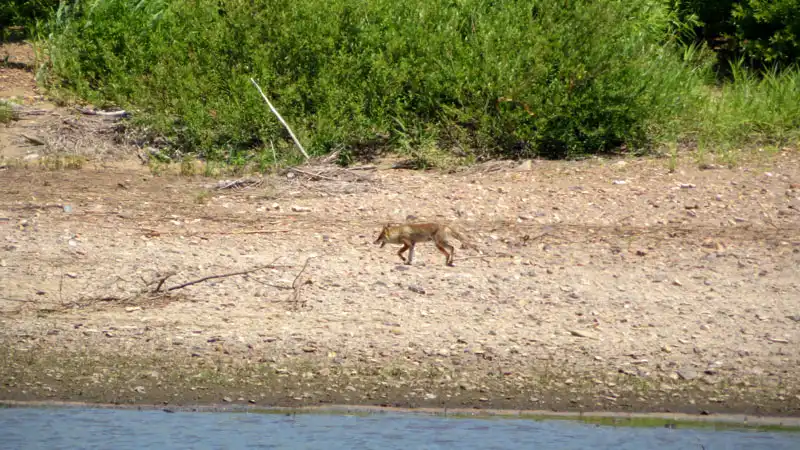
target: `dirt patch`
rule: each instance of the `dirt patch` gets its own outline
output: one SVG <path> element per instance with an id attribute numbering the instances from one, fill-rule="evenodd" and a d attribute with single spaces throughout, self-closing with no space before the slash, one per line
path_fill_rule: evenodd
<path id="1" fill-rule="evenodd" d="M 795 150 L 741 161 L 736 167 L 701 170 L 692 158 L 671 163 L 657 159 L 498 163 L 450 174 L 377 168 L 346 171 L 323 165 L 219 188 L 218 180 L 153 173 L 113 142 L 113 133 L 97 133 L 100 151 L 85 142 L 69 153 L 83 155 L 87 162 L 69 169 L 7 163 L 0 178 L 0 399 L 44 399 L 131 403 L 252 402 L 259 405 L 361 404 L 403 406 L 632 411 L 731 412 L 797 416 L 800 406 L 797 366 L 800 362 L 800 221 L 800 164 Z M 391 249 L 371 245 L 382 223 L 408 218 L 454 221 L 469 232 L 483 253 L 457 248 L 454 268 L 431 245 L 418 246 L 413 267 L 403 265 Z M 163 291 L 194 279 L 273 265 L 246 275 L 212 279 L 172 291 Z M 63 121 L 66 111 L 56 107 L 50 118 Z M 47 136 L 48 127 L 20 121 Z M 88 117 L 112 127 L 114 120 Z"/>

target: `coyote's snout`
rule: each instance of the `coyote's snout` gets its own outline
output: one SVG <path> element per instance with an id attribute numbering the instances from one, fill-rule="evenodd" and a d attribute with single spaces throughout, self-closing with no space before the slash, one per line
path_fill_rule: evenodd
<path id="1" fill-rule="evenodd" d="M 374 244 L 380 244 L 381 249 L 387 243 L 404 245 L 396 254 L 408 265 L 412 264 L 415 243 L 433 241 L 439 251 L 446 255 L 446 266 L 453 266 L 453 261 L 455 249 L 449 242 L 449 237 L 454 237 L 466 247 L 473 247 L 464 236 L 451 226 L 435 223 L 417 223 L 395 224 L 388 223 L 383 227 Z M 402 255 L 407 249 L 409 253 L 407 259 Z"/>

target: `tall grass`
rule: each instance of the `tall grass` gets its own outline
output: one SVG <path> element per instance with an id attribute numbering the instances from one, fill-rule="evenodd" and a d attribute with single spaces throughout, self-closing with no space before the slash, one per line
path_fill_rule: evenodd
<path id="1" fill-rule="evenodd" d="M 698 104 L 696 127 L 687 126 L 687 135 L 693 134 L 713 144 L 756 144 L 771 143 L 781 145 L 797 145 L 800 133 L 800 72 L 795 69 L 778 74 L 774 71 L 764 73 L 759 76 L 745 69 L 738 63 L 732 65 L 731 72 L 733 81 L 714 88 L 710 88 L 703 102 Z"/>
<path id="2" fill-rule="evenodd" d="M 0 101 L 0 124 L 6 124 L 10 122 L 14 119 L 14 112 L 10 104 L 4 101 Z"/>
<path id="3" fill-rule="evenodd" d="M 712 88 L 711 59 L 704 51 L 679 52 L 666 38 L 674 24 L 662 0 L 573 0 L 506 1 L 454 0 L 448 2 L 372 0 L 78 0 L 63 3 L 47 31 L 50 62 L 47 83 L 98 103 L 113 103 L 136 111 L 135 125 L 155 136 L 164 137 L 173 153 L 193 153 L 209 159 L 237 162 L 272 154 L 268 144 L 273 140 L 284 157 L 291 157 L 290 141 L 248 80 L 254 77 L 311 152 L 318 155 L 338 148 L 343 161 L 363 148 L 389 146 L 420 150 L 431 146 L 469 157 L 571 157 L 626 148 L 643 151 L 662 142 L 684 139 L 733 140 L 742 146 L 752 139 L 796 137 L 797 108 L 780 95 L 796 92 L 798 74 L 776 75 L 761 81 L 745 76 L 728 87 Z"/>

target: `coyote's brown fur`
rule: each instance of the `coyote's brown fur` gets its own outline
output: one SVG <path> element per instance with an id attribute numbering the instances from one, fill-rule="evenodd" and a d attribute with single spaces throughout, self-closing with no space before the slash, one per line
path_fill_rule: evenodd
<path id="1" fill-rule="evenodd" d="M 451 236 L 459 240 L 464 247 L 474 247 L 465 237 L 452 226 L 436 223 L 412 223 L 396 224 L 388 223 L 382 229 L 374 244 L 381 243 L 381 248 L 387 243 L 404 245 L 396 254 L 408 265 L 412 264 L 415 243 L 433 241 L 439 251 L 446 255 L 446 266 L 453 266 L 453 261 L 455 248 L 448 242 Z M 406 250 L 410 251 L 407 258 L 402 255 Z"/>

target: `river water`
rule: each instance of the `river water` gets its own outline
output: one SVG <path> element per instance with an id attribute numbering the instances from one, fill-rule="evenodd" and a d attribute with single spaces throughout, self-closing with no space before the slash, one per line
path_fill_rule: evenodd
<path id="1" fill-rule="evenodd" d="M 399 449 L 406 450 L 429 449 L 588 449 L 708 449 L 745 449 L 800 450 L 800 432 L 733 429 L 693 428 L 679 423 L 669 426 L 639 427 L 599 425 L 569 420 L 458 418 L 394 413 L 359 415 L 335 414 L 277 414 L 186 412 L 168 413 L 156 410 L 139 411 L 118 409 L 13 407 L 0 409 L 0 448 L 9 450 L 46 449 L 229 449 L 252 448 L 301 449 Z"/>

